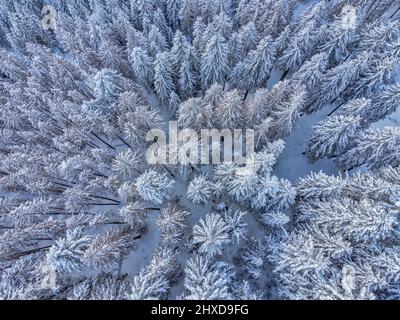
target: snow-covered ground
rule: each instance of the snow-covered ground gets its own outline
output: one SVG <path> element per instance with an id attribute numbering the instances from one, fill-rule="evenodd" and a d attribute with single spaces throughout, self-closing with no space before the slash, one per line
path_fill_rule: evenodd
<path id="1" fill-rule="evenodd" d="M 337 174 L 339 170 L 332 160 L 328 159 L 324 160 L 320 160 L 315 163 L 310 163 L 304 154 L 309 139 L 313 132 L 312 127 L 315 125 L 329 113 L 328 108 L 324 108 L 309 115 L 302 116 L 297 122 L 293 133 L 285 140 L 286 146 L 284 151 L 281 156 L 274 172 L 279 177 L 285 178 L 295 183 L 298 178 L 304 177 L 313 172 L 323 171 L 327 174 Z"/>

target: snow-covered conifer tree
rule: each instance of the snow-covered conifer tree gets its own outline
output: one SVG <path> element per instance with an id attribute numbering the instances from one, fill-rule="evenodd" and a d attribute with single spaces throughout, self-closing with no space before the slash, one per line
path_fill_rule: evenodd
<path id="1" fill-rule="evenodd" d="M 129 177 L 133 177 L 137 175 L 141 168 L 142 160 L 140 154 L 134 152 L 130 149 L 122 152 L 118 154 L 113 161 L 112 170 L 120 175 L 125 178 Z"/>
<path id="2" fill-rule="evenodd" d="M 291 23 L 293 15 L 293 11 L 295 6 L 295 1 L 291 0 L 287 1 L 283 0 L 279 0 L 274 3 L 271 9 L 273 13 L 268 22 L 268 23 L 264 29 L 264 34 L 268 34 L 275 38 L 283 31 L 285 27 Z"/>
<path id="3" fill-rule="evenodd" d="M 47 255 L 47 262 L 56 270 L 60 272 L 70 271 L 77 270 L 81 269 L 84 264 L 83 259 L 84 253 L 88 246 L 91 240 L 91 238 L 87 236 L 83 236 L 82 228 L 75 228 L 67 231 L 66 237 L 58 240 L 55 243 L 50 249 Z"/>
<path id="4" fill-rule="evenodd" d="M 323 75 L 326 70 L 328 64 L 327 55 L 323 53 L 321 53 L 313 56 L 303 64 L 303 66 L 292 76 L 292 81 L 298 81 L 303 83 L 306 87 L 308 91 L 312 91 L 316 87 L 321 84 L 323 79 Z"/>
<path id="5" fill-rule="evenodd" d="M 193 57 L 189 51 L 183 58 L 180 63 L 178 84 L 180 95 L 184 98 L 191 96 L 195 90 L 197 80 L 195 74 Z"/>
<path id="6" fill-rule="evenodd" d="M 186 218 L 190 213 L 181 208 L 173 205 L 167 207 L 162 209 L 160 215 L 157 220 L 157 225 L 161 232 L 161 237 L 163 241 L 167 244 L 177 244 L 181 241 L 185 231 L 186 227 Z"/>
<path id="7" fill-rule="evenodd" d="M 166 177 L 166 174 L 161 174 L 156 171 L 152 170 L 148 170 L 137 178 L 135 184 L 137 190 L 140 195 L 144 200 L 153 202 L 157 204 L 162 204 L 164 200 L 168 199 L 170 196 L 170 192 L 173 186 L 174 182 Z"/>
<path id="8" fill-rule="evenodd" d="M 349 53 L 350 48 L 356 41 L 356 30 L 358 22 L 356 9 L 351 6 L 345 6 L 340 16 L 332 22 L 328 29 L 322 44 L 320 45 L 319 50 L 323 52 L 334 61 L 339 62 L 346 57 Z"/>
<path id="9" fill-rule="evenodd" d="M 181 100 L 177 94 L 173 91 L 172 91 L 170 96 L 169 103 L 169 111 L 171 115 L 171 117 L 175 117 L 179 108 L 180 104 L 181 104 Z"/>
<path id="10" fill-rule="evenodd" d="M 374 122 L 381 119 L 395 111 L 396 111 L 399 105 L 400 91 L 400 85 L 391 85 L 382 88 L 374 94 L 371 102 L 368 106 L 364 108 L 362 115 L 366 122 Z"/>
<path id="11" fill-rule="evenodd" d="M 232 74 L 231 83 L 247 91 L 264 85 L 269 76 L 276 58 L 276 50 L 274 42 L 269 36 L 260 41 L 256 49 L 252 50 L 242 62 L 241 62 L 233 69 Z"/>
<path id="12" fill-rule="evenodd" d="M 196 0 L 182 0 L 181 3 L 179 14 L 180 24 L 182 30 L 186 32 L 190 32 L 192 26 L 195 19 L 200 13 L 199 2 Z"/>
<path id="13" fill-rule="evenodd" d="M 258 38 L 258 34 L 254 21 L 251 21 L 240 29 L 240 37 L 241 41 L 243 44 L 243 49 L 245 53 L 246 53 L 256 48 L 259 39 Z"/>
<path id="14" fill-rule="evenodd" d="M 354 143 L 354 147 L 351 148 L 338 159 L 338 164 L 344 169 L 348 170 L 363 165 L 372 168 L 378 168 L 387 165 L 397 166 L 399 163 L 399 154 L 398 150 L 400 139 L 400 130 L 395 127 L 386 127 L 382 130 L 376 129 L 367 129 L 356 136 Z"/>
<path id="15" fill-rule="evenodd" d="M 213 189 L 212 183 L 208 180 L 206 175 L 199 175 L 194 178 L 190 183 L 188 187 L 187 194 L 188 192 L 188 197 L 193 203 L 198 204 L 203 204 L 207 203 L 212 193 Z"/>
<path id="16" fill-rule="evenodd" d="M 228 43 L 229 51 L 229 64 L 230 68 L 232 68 L 242 59 L 244 55 L 244 51 L 243 42 L 241 36 L 236 32 L 235 32 L 230 35 Z"/>
<path id="17" fill-rule="evenodd" d="M 162 33 L 159 28 L 154 25 L 152 25 L 148 35 L 149 51 L 151 57 L 155 58 L 158 54 L 163 52 L 167 50 L 168 45 L 167 41 L 165 37 Z"/>
<path id="18" fill-rule="evenodd" d="M 242 253 L 239 259 L 243 262 L 242 267 L 249 277 L 255 279 L 259 279 L 262 275 L 265 267 L 266 261 L 267 250 L 266 246 L 267 246 L 265 239 L 252 237 L 247 241 L 246 246 L 242 249 Z"/>
<path id="19" fill-rule="evenodd" d="M 94 79 L 95 83 L 95 92 L 98 99 L 112 102 L 116 100 L 123 89 L 122 84 L 124 80 L 118 73 L 112 70 L 108 69 L 103 69 L 97 73 Z"/>
<path id="20" fill-rule="evenodd" d="M 184 298 L 189 299 L 205 300 L 212 299 L 231 299 L 231 294 L 229 291 L 230 284 L 233 279 L 234 275 L 231 267 L 226 264 L 213 262 L 209 257 L 200 255 L 193 255 L 188 261 L 185 270 L 185 280 L 184 285 L 189 294 Z"/>
<path id="21" fill-rule="evenodd" d="M 220 128 L 228 128 L 232 129 L 237 128 L 237 129 L 242 128 L 245 122 L 245 106 L 242 98 L 239 93 L 239 91 L 235 89 L 226 93 L 221 101 L 218 105 L 216 111 L 216 117 L 218 120 Z"/>
<path id="22" fill-rule="evenodd" d="M 167 7 L 166 9 L 167 19 L 169 23 L 172 27 L 173 29 L 177 29 L 179 26 L 179 13 L 181 4 L 181 0 L 168 0 L 166 6 Z"/>
<path id="23" fill-rule="evenodd" d="M 146 214 L 146 208 L 141 204 L 137 202 L 133 202 L 135 203 L 129 203 L 122 207 L 119 213 L 122 217 L 124 221 L 125 222 L 131 227 L 132 231 L 139 235 L 143 233 L 146 229 L 146 224 L 145 220 Z"/>
<path id="24" fill-rule="evenodd" d="M 369 108 L 370 109 L 371 105 L 371 101 L 370 99 L 362 98 L 357 98 L 359 99 L 354 99 L 349 101 L 345 104 L 343 106 L 340 111 L 342 111 L 339 113 L 349 116 L 357 116 L 364 117 L 364 116 Z M 366 123 L 367 122 L 365 118 L 363 119 Z"/>
<path id="25" fill-rule="evenodd" d="M 208 89 L 212 84 L 217 83 L 224 84 L 229 71 L 229 64 L 228 47 L 225 40 L 220 34 L 215 34 L 207 43 L 205 51 L 202 57 L 201 66 L 201 78 L 202 86 L 204 90 Z"/>
<path id="26" fill-rule="evenodd" d="M 201 253 L 203 253 L 210 257 L 217 255 L 222 253 L 222 247 L 226 244 L 230 243 L 231 241 L 229 238 L 229 227 L 224 220 L 220 214 L 214 213 L 210 213 L 206 215 L 205 219 L 200 219 L 199 223 L 193 227 L 193 244 L 200 244 L 199 251 Z"/>
<path id="27" fill-rule="evenodd" d="M 221 11 L 221 13 L 214 17 L 212 22 L 213 26 L 215 32 L 221 34 L 225 39 L 229 39 L 230 35 L 231 35 L 233 26 L 230 18 L 225 12 Z"/>
<path id="28" fill-rule="evenodd" d="M 201 112 L 201 99 L 197 98 L 189 98 L 189 99 L 181 103 L 179 107 L 178 118 L 178 125 L 183 128 L 190 128 L 196 125 L 196 128 L 199 123 L 198 119 L 199 115 Z"/>
<path id="29" fill-rule="evenodd" d="M 235 211 L 231 210 L 227 209 L 229 210 L 224 210 L 222 213 L 224 220 L 228 226 L 230 235 L 233 238 L 232 242 L 234 242 L 239 243 L 241 240 L 246 238 L 246 231 L 247 223 L 245 222 L 243 217 L 246 215 L 246 212 L 240 211 Z"/>
<path id="30" fill-rule="evenodd" d="M 152 259 L 147 266 L 142 267 L 138 274 L 133 278 L 130 293 L 127 293 L 127 298 L 133 300 L 139 300 L 158 299 L 165 298 L 171 285 L 171 281 L 176 273 L 176 262 L 175 264 L 176 255 L 171 249 L 163 247 L 158 247 Z"/>
<path id="31" fill-rule="evenodd" d="M 175 91 L 175 88 L 173 80 L 173 75 L 170 63 L 170 58 L 168 53 L 164 52 L 158 54 L 155 61 L 155 65 L 154 86 L 155 90 L 158 95 L 163 102 L 168 102 L 169 99 L 172 92 Z"/>
<path id="32" fill-rule="evenodd" d="M 189 50 L 189 45 L 185 37 L 180 30 L 177 30 L 174 35 L 172 45 L 172 47 L 170 51 L 170 56 L 172 67 L 175 73 L 178 73 L 180 69 L 180 65 L 187 55 Z"/>
<path id="33" fill-rule="evenodd" d="M 338 197 L 343 191 L 346 185 L 347 181 L 341 177 L 329 176 L 324 173 L 320 171 L 319 173 L 312 173 L 308 176 L 299 180 L 297 186 L 297 191 L 300 197 L 305 200 L 312 199 L 321 199 L 319 200 L 334 198 Z"/>
<path id="34" fill-rule="evenodd" d="M 314 128 L 314 133 L 309 142 L 309 145 L 306 152 L 309 159 L 314 161 L 318 159 L 329 158 L 339 155 L 351 146 L 354 139 L 360 131 L 361 127 L 361 119 L 358 115 L 357 117 L 339 115 L 330 117 L 322 122 Z"/>
<path id="35" fill-rule="evenodd" d="M 296 120 L 300 117 L 300 113 L 303 109 L 305 105 L 305 100 L 306 92 L 303 86 L 298 86 L 300 87 L 295 87 L 291 90 L 289 98 L 287 101 L 283 101 L 282 103 L 277 105 L 271 112 L 271 116 L 272 120 L 271 124 L 272 130 L 271 130 L 276 136 L 281 137 L 291 133 Z"/>
<path id="36" fill-rule="evenodd" d="M 130 55 L 130 60 L 135 77 L 140 85 L 150 85 L 153 81 L 154 72 L 153 67 L 152 60 L 142 48 L 138 47 L 134 47 Z"/>
<path id="37" fill-rule="evenodd" d="M 205 35 L 206 27 L 203 21 L 202 17 L 198 17 L 194 23 L 193 26 L 193 39 L 192 44 L 195 50 L 196 57 L 197 59 L 196 60 L 200 61 L 206 46 L 206 42 Z"/>
<path id="38" fill-rule="evenodd" d="M 171 35 L 172 33 L 171 29 L 168 25 L 163 11 L 161 8 L 157 8 L 156 12 L 154 13 L 153 20 L 154 24 L 160 31 L 166 40 L 167 44 L 170 43 L 171 39 Z"/>

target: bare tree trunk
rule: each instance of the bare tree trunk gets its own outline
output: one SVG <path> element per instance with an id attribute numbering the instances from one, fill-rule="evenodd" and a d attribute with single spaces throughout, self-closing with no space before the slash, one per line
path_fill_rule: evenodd
<path id="1" fill-rule="evenodd" d="M 388 18 L 391 19 L 396 15 L 396 12 L 397 14 L 400 10 L 400 7 L 398 8 L 394 11 L 394 13 Z"/>
<path id="2" fill-rule="evenodd" d="M 290 71 L 290 68 L 286 70 L 283 74 L 280 79 L 280 81 L 283 81 L 286 77 Z"/>

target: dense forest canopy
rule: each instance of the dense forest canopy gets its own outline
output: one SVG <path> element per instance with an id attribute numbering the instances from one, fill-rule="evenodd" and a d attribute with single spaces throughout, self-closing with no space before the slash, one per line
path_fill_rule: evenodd
<path id="1" fill-rule="evenodd" d="M 398 68 L 400 60 L 400 3 L 395 0 L 335 0 L 327 1 L 261 0 L 0 0 L 0 253 L 0 299 L 398 299 L 400 295 L 400 133 Z M 146 161 L 147 133 L 154 128 L 168 132 L 169 121 L 176 121 L 179 129 L 254 129 L 254 152 L 250 166 L 229 161 L 218 164 L 164 163 L 150 164 Z M 293 179 L 281 173 L 293 169 L 305 173 Z"/>

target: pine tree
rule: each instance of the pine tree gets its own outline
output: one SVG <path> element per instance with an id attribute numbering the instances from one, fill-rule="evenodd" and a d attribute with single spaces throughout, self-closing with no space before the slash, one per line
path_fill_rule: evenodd
<path id="1" fill-rule="evenodd" d="M 102 234 L 96 236 L 85 251 L 83 259 L 86 265 L 97 268 L 108 267 L 120 261 L 120 260 L 132 247 L 132 235 L 129 227 L 124 227 L 120 228 L 114 227 L 116 228 L 110 228 Z"/>
<path id="2" fill-rule="evenodd" d="M 184 128 L 190 128 L 194 125 L 198 126 L 199 122 L 198 119 L 199 115 L 201 112 L 201 99 L 199 98 L 189 98 L 189 99 L 180 104 L 179 108 L 178 117 L 178 123 L 179 127 Z"/>
<path id="3" fill-rule="evenodd" d="M 345 7 L 339 17 L 333 21 L 329 27 L 328 31 L 326 35 L 326 40 L 324 39 L 322 44 L 319 47 L 319 51 L 324 52 L 335 62 L 339 62 L 345 58 L 348 55 L 350 47 L 357 41 L 356 32 L 355 32 L 358 22 L 356 10 L 349 7 Z M 350 8 L 349 13 L 345 9 Z"/>
<path id="4" fill-rule="evenodd" d="M 295 121 L 300 117 L 300 113 L 303 109 L 305 105 L 305 100 L 306 92 L 304 87 L 300 85 L 291 89 L 290 95 L 288 100 L 281 103 L 276 106 L 274 110 L 272 110 L 270 115 L 272 119 L 271 124 L 272 129 L 271 130 L 274 136 L 283 137 L 288 134 L 292 132 Z"/>
<path id="5" fill-rule="evenodd" d="M 358 116 L 364 118 L 364 116 L 369 108 L 371 108 L 371 100 L 364 98 L 360 98 L 358 99 L 354 99 L 349 101 L 345 104 L 344 104 L 342 108 L 341 113 L 347 116 Z"/>
<path id="6" fill-rule="evenodd" d="M 83 236 L 83 232 L 82 228 L 76 228 L 71 230 L 67 230 L 66 237 L 64 238 L 58 239 L 55 243 L 50 249 L 47 255 L 47 262 L 56 270 L 60 272 L 70 272 L 74 270 L 80 270 L 84 264 L 84 253 L 92 239 L 88 236 Z"/>
<path id="7" fill-rule="evenodd" d="M 270 106 L 269 100 L 274 93 L 273 93 L 280 85 L 279 83 L 270 91 L 266 88 L 260 88 L 256 91 L 251 99 L 247 103 L 247 114 L 248 112 L 247 119 L 248 123 L 253 123 L 257 125 L 266 120 L 270 112 L 271 104 Z"/>
<path id="8" fill-rule="evenodd" d="M 256 290 L 250 285 L 248 281 L 241 281 L 243 282 L 236 283 L 233 290 L 234 290 L 235 297 L 236 299 L 245 300 L 263 300 L 266 298 L 265 297 L 264 293 L 260 290 Z"/>
<path id="9" fill-rule="evenodd" d="M 162 204 L 164 200 L 168 199 L 170 195 L 170 192 L 173 186 L 173 181 L 169 180 L 166 176 L 166 174 L 161 174 L 153 170 L 148 170 L 136 179 L 135 185 L 139 194 L 144 200 L 153 202 L 157 204 Z"/>
<path id="10" fill-rule="evenodd" d="M 184 31 L 189 33 L 193 24 L 195 18 L 198 16 L 199 12 L 198 1 L 196 0 L 182 0 L 180 8 L 179 14 L 181 29 Z"/>
<path id="11" fill-rule="evenodd" d="M 206 215 L 205 219 L 200 219 L 198 224 L 194 226 L 193 231 L 193 243 L 201 245 L 198 249 L 200 253 L 203 253 L 210 257 L 221 254 L 223 245 L 230 243 L 231 241 L 228 236 L 229 227 L 224 221 L 221 215 L 214 213 L 210 213 Z"/>
<path id="12" fill-rule="evenodd" d="M 97 73 L 94 79 L 95 83 L 95 92 L 98 99 L 107 101 L 111 102 L 116 100 L 123 89 L 122 87 L 123 79 L 118 73 L 112 70 L 108 69 L 103 69 Z"/>
<path id="13" fill-rule="evenodd" d="M 172 45 L 172 47 L 170 51 L 171 61 L 173 70 L 175 73 L 179 73 L 181 66 L 182 61 L 186 58 L 189 52 L 189 46 L 188 42 L 185 37 L 180 30 L 177 30 L 174 35 Z"/>
<path id="14" fill-rule="evenodd" d="M 118 154 L 117 154 L 112 164 L 112 170 L 124 178 L 135 177 L 138 173 L 142 167 L 141 162 L 142 161 L 141 156 L 136 152 L 134 152 L 130 149 L 128 149 Z"/>
<path id="15" fill-rule="evenodd" d="M 228 180 L 227 187 L 230 196 L 234 198 L 237 202 L 243 202 L 249 200 L 251 200 L 254 195 L 256 188 L 259 187 L 259 181 L 258 176 L 254 167 L 250 166 L 248 167 L 243 167 L 235 168 L 235 170 L 232 177 Z"/>
<path id="16" fill-rule="evenodd" d="M 152 60 L 143 49 L 139 47 L 134 47 L 130 55 L 130 60 L 135 77 L 139 84 L 145 86 L 151 84 L 153 81 L 154 73 Z"/>
<path id="17" fill-rule="evenodd" d="M 343 116 L 339 115 L 337 116 L 329 117 L 328 119 L 324 120 L 315 127 L 313 136 L 310 138 L 308 147 L 306 153 L 308 158 L 313 161 L 325 158 L 331 158 L 339 155 L 348 149 L 351 145 L 354 139 L 360 131 L 361 127 L 361 118 L 358 116 L 355 117 L 351 116 Z"/>
<path id="18" fill-rule="evenodd" d="M 176 90 L 173 82 L 173 78 L 172 74 L 173 74 L 170 63 L 170 58 L 168 53 L 164 52 L 165 53 L 158 53 L 155 62 L 154 88 L 157 94 L 161 101 L 166 102 L 168 101 L 172 92 Z"/>
<path id="19" fill-rule="evenodd" d="M 268 209 L 275 212 L 275 216 L 273 220 L 280 221 L 273 224 L 281 224 L 283 225 L 289 222 L 289 217 L 283 213 L 286 210 L 295 203 L 297 193 L 295 187 L 293 187 L 290 181 L 285 179 L 280 179 L 276 193 L 273 196 L 270 202 L 267 206 Z"/>
<path id="20" fill-rule="evenodd" d="M 330 234 L 339 234 L 346 238 L 356 242 L 373 241 L 383 239 L 389 236 L 394 229 L 396 224 L 395 211 L 381 204 L 365 199 L 358 202 L 345 198 L 340 200 L 333 200 L 328 203 L 315 201 L 312 205 L 308 204 L 304 204 L 300 207 L 300 211 L 305 213 L 307 220 L 311 220 L 321 228 L 327 228 Z M 330 220 L 335 216 L 335 224 Z"/>
<path id="21" fill-rule="evenodd" d="M 234 275 L 231 267 L 223 263 L 216 263 L 211 261 L 209 257 L 200 255 L 194 255 L 187 262 L 185 270 L 185 280 L 184 285 L 189 294 L 184 298 L 189 299 L 205 300 L 212 299 L 231 299 L 231 294 L 229 291 L 229 286 Z"/>
<path id="22" fill-rule="evenodd" d="M 292 77 L 292 81 L 297 81 L 303 83 L 306 87 L 308 91 L 312 91 L 319 86 L 322 82 L 324 78 L 324 74 L 326 70 L 328 65 L 328 61 L 326 53 L 321 53 L 313 56 L 303 64 L 303 65 Z"/>
<path id="23" fill-rule="evenodd" d="M 230 18 L 225 12 L 221 11 L 218 15 L 214 17 L 212 23 L 214 30 L 215 33 L 219 33 L 220 35 L 226 39 L 229 39 L 230 35 L 231 35 L 233 26 Z"/>
<path id="24" fill-rule="evenodd" d="M 268 22 L 269 22 L 265 28 L 264 35 L 266 32 L 274 38 L 276 38 L 283 30 L 292 20 L 295 3 L 295 1 L 291 0 L 287 1 L 283 0 L 279 0 L 274 3 L 271 9 L 273 13 L 271 17 Z"/>
<path id="25" fill-rule="evenodd" d="M 315 99 L 308 107 L 306 110 L 308 112 L 312 112 L 322 104 L 327 101 L 337 98 L 356 81 L 359 76 L 359 71 L 360 73 L 358 62 L 357 60 L 349 60 L 335 67 L 328 70 L 325 74 L 321 83 L 319 87 L 314 88 L 312 94 Z M 313 103 L 316 102 L 316 105 Z M 362 63 L 366 63 L 365 61 Z"/>
<path id="26" fill-rule="evenodd" d="M 345 188 L 347 183 L 347 179 L 342 179 L 342 177 L 330 176 L 327 175 L 321 171 L 318 173 L 311 173 L 310 175 L 300 179 L 297 184 L 297 191 L 300 198 L 306 201 L 315 199 L 324 200 L 328 200 L 334 198 L 336 198 L 341 195 Z"/>
<path id="27" fill-rule="evenodd" d="M 250 22 L 241 28 L 240 31 L 239 35 L 242 43 L 243 43 L 243 49 L 245 53 L 255 49 L 257 45 L 259 38 L 257 30 L 255 25 L 253 21 L 250 21 Z"/>
<path id="28" fill-rule="evenodd" d="M 399 32 L 399 21 L 394 21 L 387 23 L 378 20 L 366 25 L 366 29 L 363 31 L 361 31 L 361 37 L 358 46 L 357 50 L 361 52 L 364 51 L 381 52 L 385 48 L 387 44 L 393 42 L 398 38 Z"/>
<path id="29" fill-rule="evenodd" d="M 204 52 L 206 46 L 206 42 L 205 35 L 206 27 L 201 17 L 198 17 L 194 23 L 193 26 L 193 37 L 192 44 L 195 50 L 195 54 L 196 58 L 197 61 L 201 61 L 202 56 Z M 200 69 L 199 67 L 198 70 Z"/>
<path id="30" fill-rule="evenodd" d="M 264 271 L 266 265 L 267 259 L 267 247 L 266 249 L 267 244 L 265 239 L 252 237 L 247 241 L 246 245 L 242 250 L 240 257 L 240 260 L 243 261 L 242 268 L 250 278 L 259 279 L 262 275 Z"/>
<path id="31" fill-rule="evenodd" d="M 190 213 L 177 206 L 172 206 L 172 205 L 162 209 L 156 223 L 161 233 L 161 238 L 164 243 L 174 245 L 178 244 L 183 238 L 186 227 L 186 218 Z"/>
<path id="32" fill-rule="evenodd" d="M 227 209 L 229 210 L 224 210 L 222 213 L 224 220 L 228 226 L 229 230 L 230 237 L 234 240 L 231 241 L 238 244 L 242 239 L 246 239 L 247 227 L 247 223 L 245 222 L 243 217 L 246 215 L 246 212 L 240 211 L 235 211 L 231 210 Z"/>
<path id="33" fill-rule="evenodd" d="M 128 53 L 131 53 L 135 47 L 139 47 L 146 51 L 147 51 L 149 46 L 148 41 L 148 40 L 144 34 L 138 30 L 133 27 L 128 27 L 126 37 Z"/>
<path id="34" fill-rule="evenodd" d="M 276 57 L 276 49 L 274 43 L 270 37 L 266 37 L 260 41 L 256 49 L 255 49 L 249 53 L 243 62 L 241 62 L 233 69 L 232 74 L 231 83 L 247 91 L 264 85 L 269 77 L 271 71 Z"/>
<path id="35" fill-rule="evenodd" d="M 229 64 L 230 68 L 234 67 L 243 57 L 244 55 L 244 48 L 242 38 L 237 32 L 233 32 L 230 36 L 228 43 L 229 51 Z"/>
<path id="36" fill-rule="evenodd" d="M 396 111 L 398 107 L 399 103 L 400 85 L 391 85 L 379 89 L 378 92 L 375 93 L 371 102 L 368 106 L 364 108 L 362 115 L 367 123 L 376 121 L 382 119 L 386 116 Z"/>
<path id="37" fill-rule="evenodd" d="M 152 259 L 147 266 L 143 267 L 133 279 L 132 284 L 131 291 L 127 296 L 127 298 L 133 300 L 160 299 L 165 298 L 170 287 L 171 283 L 170 279 L 176 270 L 174 259 L 176 259 L 175 254 L 169 249 L 160 247 L 156 249 L 156 251 Z"/>
<path id="38" fill-rule="evenodd" d="M 159 29 L 159 28 L 154 25 L 152 25 L 150 30 L 148 34 L 149 52 L 150 56 L 154 58 L 160 53 L 161 53 L 167 50 L 168 46 L 167 40 L 166 39 Z"/>
<path id="39" fill-rule="evenodd" d="M 198 204 L 203 204 L 207 203 L 212 193 L 212 185 L 210 181 L 208 181 L 206 176 L 204 175 L 199 175 L 194 178 L 190 183 L 188 187 L 187 193 L 188 197 L 193 203 Z"/>
<path id="40" fill-rule="evenodd" d="M 179 80 L 178 78 L 179 89 L 180 95 L 184 98 L 190 97 L 195 89 L 196 85 L 196 76 L 195 74 L 193 56 L 189 53 L 187 53 L 181 62 L 181 64 L 179 70 Z"/>
<path id="41" fill-rule="evenodd" d="M 177 114 L 179 107 L 181 103 L 181 101 L 178 95 L 173 91 L 174 92 L 171 92 L 169 103 L 169 110 L 171 117 L 175 118 Z"/>
<path id="42" fill-rule="evenodd" d="M 261 147 L 263 145 L 267 142 L 269 141 L 270 135 L 271 125 L 272 119 L 268 117 L 267 117 L 259 124 L 255 125 L 254 130 L 255 128 L 255 144 L 257 148 Z"/>
<path id="43" fill-rule="evenodd" d="M 174 30 L 178 28 L 180 23 L 179 19 L 179 15 L 181 3 L 181 0 L 168 0 L 166 5 L 167 9 L 166 8 L 167 18 L 169 23 L 172 27 Z"/>
<path id="44" fill-rule="evenodd" d="M 167 44 L 169 44 L 172 39 L 171 38 L 171 33 L 172 33 L 171 29 L 168 25 L 163 11 L 161 8 L 157 8 L 156 12 L 154 14 L 153 18 L 154 24 L 160 31 L 166 40 Z"/>
<path id="45" fill-rule="evenodd" d="M 238 128 L 242 128 L 244 124 L 245 120 L 245 107 L 242 99 L 240 95 L 238 90 L 233 90 L 226 93 L 221 101 L 217 107 L 216 112 L 216 117 L 218 120 L 220 128 L 231 128 L 229 129 Z"/>
<path id="46" fill-rule="evenodd" d="M 338 164 L 344 169 L 348 170 L 358 166 L 365 165 L 370 168 L 376 168 L 387 165 L 395 166 L 399 164 L 398 145 L 400 132 L 398 128 L 392 127 L 386 127 L 382 130 L 376 129 L 367 129 L 359 134 L 354 141 L 354 146 L 341 156 L 338 160 Z"/>
<path id="47" fill-rule="evenodd" d="M 75 300 L 121 300 L 125 298 L 126 294 L 129 289 L 129 282 L 124 276 L 120 277 L 116 276 L 111 273 L 100 273 L 99 275 L 93 276 L 73 285 L 72 294 L 71 298 Z"/>
<path id="48" fill-rule="evenodd" d="M 310 53 L 314 47 L 316 42 L 314 34 L 314 25 L 307 25 L 306 27 L 301 29 L 294 37 L 293 41 L 290 42 L 288 46 L 283 52 L 278 61 L 278 64 L 285 73 L 283 74 L 285 75 L 291 70 L 297 70 L 307 58 Z"/>
<path id="49" fill-rule="evenodd" d="M 122 207 L 119 212 L 123 219 L 131 228 L 132 232 L 136 233 L 138 235 L 142 234 L 146 229 L 147 226 L 145 221 L 146 213 L 146 208 L 141 204 L 137 202 L 133 203 L 129 203 Z"/>
<path id="50" fill-rule="evenodd" d="M 394 59 L 391 57 L 387 57 L 380 60 L 377 56 L 371 67 L 362 74 L 361 78 L 354 87 L 353 92 L 357 95 L 361 90 L 367 93 L 370 93 L 380 85 L 389 83 L 393 80 L 394 74 L 398 64 L 399 59 Z"/>
<path id="51" fill-rule="evenodd" d="M 224 84 L 229 71 L 228 48 L 226 43 L 222 36 L 217 34 L 212 37 L 207 44 L 201 63 L 201 78 L 202 86 L 204 90 L 208 89 L 212 84 L 217 83 Z"/>

